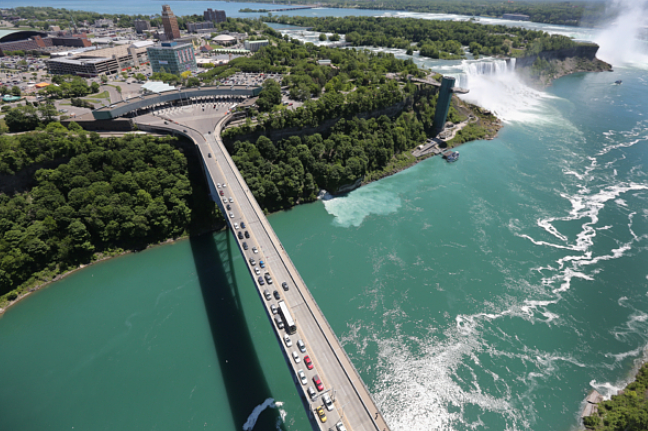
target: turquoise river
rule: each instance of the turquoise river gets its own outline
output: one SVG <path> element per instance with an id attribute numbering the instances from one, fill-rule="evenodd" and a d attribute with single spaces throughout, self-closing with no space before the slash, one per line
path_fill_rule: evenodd
<path id="1" fill-rule="evenodd" d="M 451 165 L 436 157 L 344 196 L 295 208 L 268 218 L 394 431 L 463 430 L 506 430 L 565 431 L 577 429 L 585 395 L 593 388 L 608 396 L 623 386 L 646 355 L 648 339 L 648 60 L 638 51 L 625 58 L 611 58 L 615 72 L 570 75 L 539 91 L 526 86 L 507 70 L 471 66 L 468 62 L 420 64 L 458 75 L 472 89 L 467 98 L 498 113 L 506 123 L 496 140 L 473 142 L 460 147 L 461 160 Z M 309 423 L 244 263 L 230 234 L 218 232 L 92 265 L 28 297 L 0 318 L 0 429 L 4 431 L 51 430 L 309 430 Z M 207 2 L 175 2 L 203 10 Z"/>

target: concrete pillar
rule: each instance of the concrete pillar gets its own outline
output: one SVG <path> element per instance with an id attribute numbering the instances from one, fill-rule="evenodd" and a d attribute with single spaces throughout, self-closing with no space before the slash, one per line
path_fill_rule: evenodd
<path id="1" fill-rule="evenodd" d="M 446 122 L 452 96 L 452 89 L 455 83 L 455 78 L 453 77 L 443 76 L 436 107 L 434 122 L 434 128 L 433 133 L 435 137 L 442 131 Z"/>

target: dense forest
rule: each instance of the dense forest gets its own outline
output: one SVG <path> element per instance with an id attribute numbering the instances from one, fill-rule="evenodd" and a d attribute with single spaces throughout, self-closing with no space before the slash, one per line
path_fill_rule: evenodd
<path id="1" fill-rule="evenodd" d="M 648 402 L 646 395 L 648 392 L 648 364 L 644 364 L 639 371 L 635 381 L 631 383 L 624 389 L 622 394 L 612 396 L 610 400 L 604 401 L 598 404 L 598 412 L 584 418 L 583 422 L 586 427 L 597 431 L 644 431 L 648 429 Z"/>
<path id="2" fill-rule="evenodd" d="M 472 54 L 477 58 L 482 55 L 497 55 L 524 56 L 536 54 L 540 52 L 573 47 L 577 44 L 566 36 L 552 35 L 542 31 L 508 27 L 501 25 L 484 25 L 479 23 L 414 19 L 415 18 L 352 17 L 339 18 L 333 17 L 321 18 L 279 16 L 262 18 L 266 21 L 305 27 L 312 27 L 314 31 L 344 34 L 347 42 L 354 46 L 375 46 L 408 50 L 411 55 L 413 45 L 421 54 L 432 58 L 451 59 L 464 58 L 462 46 L 467 46 Z"/>
<path id="3" fill-rule="evenodd" d="M 319 4 L 333 7 L 390 10 L 400 10 L 412 12 L 456 14 L 471 16 L 500 17 L 504 14 L 523 14 L 529 16 L 530 21 L 545 23 L 567 25 L 592 25 L 602 20 L 614 18 L 614 10 L 606 9 L 605 2 L 567 1 L 518 1 L 486 0 L 382 0 L 378 2 L 371 0 L 355 0 L 351 3 L 347 0 L 301 0 L 299 4 Z M 290 0 L 277 0 L 276 4 L 290 4 Z M 249 2 L 266 3 L 268 0 L 252 0 Z"/>
<path id="4" fill-rule="evenodd" d="M 192 217 L 192 187 L 188 175 L 187 158 L 174 146 L 175 138 L 158 138 L 140 135 L 131 135 L 121 138 L 101 138 L 95 133 L 86 133 L 72 122 L 69 130 L 54 121 L 44 131 L 12 136 L 0 135 L 0 155 L 2 171 L 8 173 L 17 172 L 33 163 L 62 158 L 70 160 L 53 169 L 39 169 L 34 176 L 34 186 L 25 193 L 0 194 L 0 302 L 14 299 L 23 290 L 41 280 L 45 280 L 105 254 L 125 249 L 140 249 L 149 244 L 182 235 L 188 230 Z"/>
<path id="5" fill-rule="evenodd" d="M 351 184 L 369 172 L 381 171 L 394 161 L 394 156 L 412 148 L 425 139 L 424 126 L 414 112 L 404 113 L 394 120 L 386 116 L 366 120 L 355 118 L 338 121 L 326 139 L 319 134 L 292 137 L 274 142 L 262 135 L 255 143 L 237 141 L 233 146 L 232 157 L 261 207 L 268 211 L 290 208 L 297 203 L 313 201 L 321 188 L 335 192 L 342 184 Z"/>

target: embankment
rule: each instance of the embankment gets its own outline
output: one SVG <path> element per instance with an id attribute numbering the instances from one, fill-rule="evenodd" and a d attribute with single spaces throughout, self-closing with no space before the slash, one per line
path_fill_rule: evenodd
<path id="1" fill-rule="evenodd" d="M 550 51 L 543 51 L 537 54 L 519 58 L 516 59 L 516 71 L 532 83 L 542 85 L 550 85 L 552 81 L 566 75 L 579 72 L 598 72 L 611 71 L 613 66 L 596 58 L 599 46 L 592 43 L 580 44 L 574 47 Z"/>

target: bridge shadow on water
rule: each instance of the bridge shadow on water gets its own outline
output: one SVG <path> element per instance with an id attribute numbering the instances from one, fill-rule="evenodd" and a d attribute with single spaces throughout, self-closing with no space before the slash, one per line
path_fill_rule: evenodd
<path id="1" fill-rule="evenodd" d="M 214 343 L 234 422 L 237 430 L 241 430 L 253 410 L 271 396 L 270 390 L 260 364 L 260 360 L 254 347 L 249 328 L 244 316 L 233 263 L 233 253 L 240 253 L 230 233 L 216 236 L 209 234 L 191 237 L 190 243 Z M 267 409 L 259 417 L 254 430 L 275 430 L 280 419 L 277 409 Z M 278 429 L 284 429 L 283 425 Z"/>

